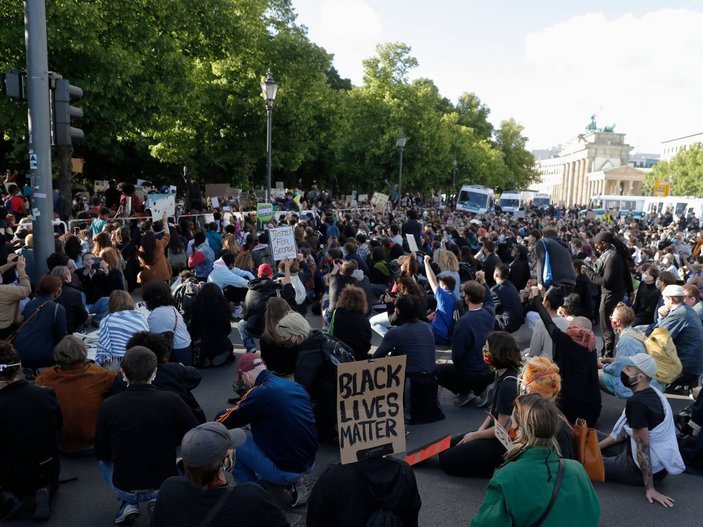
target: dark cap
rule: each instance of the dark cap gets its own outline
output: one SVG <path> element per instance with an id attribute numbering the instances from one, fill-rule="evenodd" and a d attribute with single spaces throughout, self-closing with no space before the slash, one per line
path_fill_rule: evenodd
<path id="1" fill-rule="evenodd" d="M 241 380 L 243 373 L 248 372 L 252 370 L 257 367 L 265 364 L 262 358 L 258 354 L 254 353 L 246 353 L 240 357 L 237 363 L 237 368 L 238 378 Z"/>
<path id="2" fill-rule="evenodd" d="M 246 433 L 240 428 L 229 430 L 220 422 L 206 422 L 190 430 L 183 438 L 181 445 L 181 454 L 184 464 L 189 467 L 203 467 L 219 461 L 225 457 L 229 449 L 237 448 L 246 442 Z"/>

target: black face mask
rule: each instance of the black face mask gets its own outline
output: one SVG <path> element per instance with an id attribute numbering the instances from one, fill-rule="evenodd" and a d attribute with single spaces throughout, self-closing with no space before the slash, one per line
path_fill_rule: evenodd
<path id="1" fill-rule="evenodd" d="M 293 341 L 289 340 L 285 340 L 287 341 L 282 341 L 281 344 L 283 348 L 290 349 L 295 348 L 297 344 Z"/>
<path id="2" fill-rule="evenodd" d="M 620 376 L 621 381 L 624 386 L 630 388 L 631 388 L 635 386 L 639 383 L 637 376 L 631 377 L 627 375 L 624 371 L 621 371 Z"/>

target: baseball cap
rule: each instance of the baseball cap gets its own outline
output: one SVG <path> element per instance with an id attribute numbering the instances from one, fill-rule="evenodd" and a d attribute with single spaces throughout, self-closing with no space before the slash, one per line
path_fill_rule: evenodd
<path id="1" fill-rule="evenodd" d="M 684 297 L 685 295 L 683 287 L 679 285 L 672 284 L 665 287 L 662 293 L 662 296 L 667 297 Z"/>
<path id="2" fill-rule="evenodd" d="M 626 366 L 633 366 L 639 369 L 651 379 L 656 378 L 657 368 L 656 361 L 649 355 L 645 353 L 639 353 L 623 359 L 623 364 Z"/>
<path id="3" fill-rule="evenodd" d="M 229 449 L 237 448 L 246 442 L 246 433 L 240 428 L 229 430 L 220 422 L 206 422 L 190 430 L 183 438 L 181 445 L 181 454 L 184 464 L 189 467 L 202 467 L 223 459 Z"/>
<path id="4" fill-rule="evenodd" d="M 241 381 L 242 373 L 248 372 L 261 365 L 265 364 L 262 358 L 258 354 L 254 353 L 246 353 L 237 361 L 237 369 L 238 377 Z"/>
<path id="5" fill-rule="evenodd" d="M 257 273 L 258 277 L 269 277 L 273 275 L 273 270 L 270 264 L 261 264 L 258 268 Z"/>

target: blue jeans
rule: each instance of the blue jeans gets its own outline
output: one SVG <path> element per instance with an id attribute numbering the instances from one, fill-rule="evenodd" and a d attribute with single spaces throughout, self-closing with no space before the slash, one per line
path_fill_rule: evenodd
<path id="1" fill-rule="evenodd" d="M 280 469 L 267 457 L 254 441 L 250 432 L 247 432 L 247 438 L 246 443 L 236 449 L 236 453 L 235 464 L 233 468 L 233 476 L 235 481 L 239 483 L 250 482 L 257 482 L 262 479 L 276 485 L 289 485 L 298 481 L 302 476 L 311 472 L 312 466 L 302 473 L 297 473 L 287 472 Z"/>
<path id="2" fill-rule="evenodd" d="M 95 303 L 90 305 L 86 305 L 86 308 L 89 313 L 94 313 L 92 321 L 97 324 L 109 313 L 108 305 L 109 297 L 100 297 Z"/>
<path id="3" fill-rule="evenodd" d="M 237 327 L 241 337 L 243 344 L 248 352 L 256 352 L 256 344 L 253 335 L 246 330 L 246 321 L 242 318 L 238 323 Z"/>
<path id="4" fill-rule="evenodd" d="M 133 505 L 154 500 L 158 497 L 159 489 L 148 489 L 125 491 L 114 486 L 112 479 L 113 473 L 113 462 L 99 461 L 99 467 L 102 475 L 105 480 L 111 487 L 118 500 Z"/>

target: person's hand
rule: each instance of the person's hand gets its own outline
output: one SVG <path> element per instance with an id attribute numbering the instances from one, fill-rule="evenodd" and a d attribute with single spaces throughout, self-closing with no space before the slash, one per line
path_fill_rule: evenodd
<path id="1" fill-rule="evenodd" d="M 539 286 L 532 286 L 530 289 L 530 299 L 534 298 L 539 296 Z"/>
<path id="2" fill-rule="evenodd" d="M 485 282 L 485 272 L 483 271 L 477 271 L 475 276 L 477 281 L 481 284 L 484 284 Z"/>
<path id="3" fill-rule="evenodd" d="M 10 253 L 7 257 L 7 264 L 11 266 L 17 265 L 19 258 L 23 258 L 22 257 L 15 253 Z"/>
<path id="4" fill-rule="evenodd" d="M 109 267 L 108 263 L 104 260 L 101 260 L 99 266 L 100 266 L 100 270 L 107 272 L 109 271 Z"/>
<path id="5" fill-rule="evenodd" d="M 284 261 L 284 268 L 290 270 L 291 266 L 292 266 L 293 260 L 289 258 L 285 258 Z"/>
<path id="6" fill-rule="evenodd" d="M 425 265 L 430 265 L 431 261 L 431 257 L 429 255 L 425 255 L 423 259 Z"/>
<path id="7" fill-rule="evenodd" d="M 25 257 L 20 255 L 12 262 L 16 264 L 16 268 L 19 274 L 25 273 L 26 271 L 26 264 Z"/>
<path id="8" fill-rule="evenodd" d="M 667 508 L 672 507 L 675 500 L 658 492 L 654 488 L 646 489 L 645 494 L 646 498 L 650 504 L 656 502 Z"/>
<path id="9" fill-rule="evenodd" d="M 464 435 L 464 436 L 456 446 L 468 443 L 474 440 L 474 432 L 470 432 Z"/>
<path id="10" fill-rule="evenodd" d="M 668 315 L 669 311 L 669 310 L 666 306 L 662 306 L 658 309 L 658 313 L 660 317 L 665 317 Z"/>

